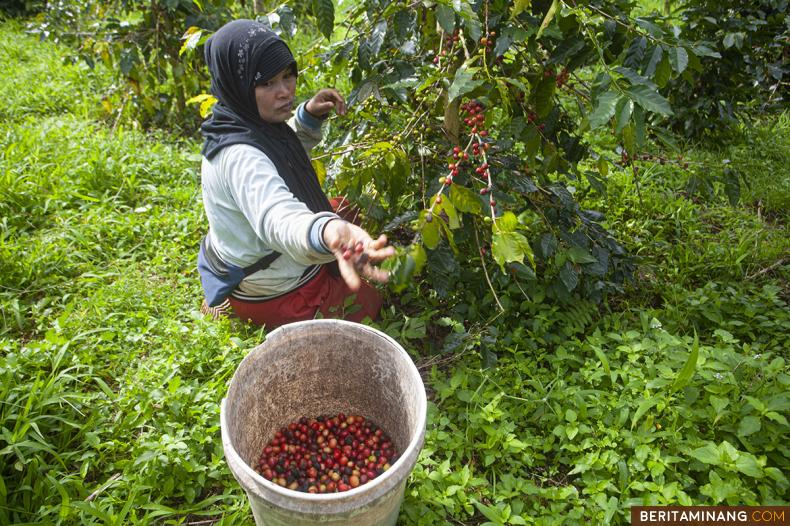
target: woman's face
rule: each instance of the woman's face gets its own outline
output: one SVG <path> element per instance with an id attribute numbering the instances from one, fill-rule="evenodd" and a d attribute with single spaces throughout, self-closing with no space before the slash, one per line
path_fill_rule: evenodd
<path id="1" fill-rule="evenodd" d="M 296 76 L 291 67 L 287 67 L 272 78 L 262 84 L 255 87 L 255 94 L 258 112 L 262 120 L 271 123 L 278 123 L 283 122 L 290 118 L 292 114 L 296 87 Z"/>

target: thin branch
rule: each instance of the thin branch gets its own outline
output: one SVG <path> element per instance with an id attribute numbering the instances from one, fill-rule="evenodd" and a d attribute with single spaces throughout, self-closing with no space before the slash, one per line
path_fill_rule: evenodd
<path id="1" fill-rule="evenodd" d="M 218 522 L 221 518 L 215 518 L 217 519 L 212 519 L 186 522 L 185 525 L 192 526 L 196 526 L 214 524 Z"/>
<path id="2" fill-rule="evenodd" d="M 485 259 L 482 254 L 479 239 L 477 228 L 473 228 L 475 234 L 475 238 L 478 249 L 478 254 L 479 254 L 486 281 L 499 308 L 501 312 L 505 312 L 505 310 L 501 303 L 493 286 L 488 273 L 486 264 Z"/>
<path id="3" fill-rule="evenodd" d="M 84 501 L 88 502 L 92 501 L 111 485 L 114 482 L 122 477 L 122 473 L 116 473 L 106 482 L 100 487 L 88 496 Z"/>
<path id="4" fill-rule="evenodd" d="M 781 266 L 785 264 L 787 260 L 783 258 L 768 267 L 762 269 L 746 277 L 747 280 L 752 280 L 770 272 Z"/>

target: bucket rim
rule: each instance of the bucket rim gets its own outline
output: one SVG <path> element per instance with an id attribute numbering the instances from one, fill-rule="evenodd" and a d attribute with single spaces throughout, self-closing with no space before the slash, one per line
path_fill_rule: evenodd
<path id="1" fill-rule="evenodd" d="M 378 329 L 362 324 L 345 320 L 327 319 L 314 319 L 287 324 L 277 328 L 266 336 L 266 340 L 278 337 L 282 334 L 309 325 L 344 325 L 355 330 L 365 330 L 387 341 L 409 364 L 408 369 L 418 385 L 417 420 L 412 429 L 413 435 L 406 448 L 396 461 L 388 470 L 367 483 L 343 492 L 319 494 L 314 494 L 285 488 L 266 479 L 245 462 L 233 446 L 227 431 L 226 412 L 227 397 L 222 398 L 220 406 L 220 423 L 224 453 L 234 460 L 228 464 L 242 471 L 242 475 L 264 489 L 276 495 L 285 502 L 295 498 L 313 504 L 342 504 L 346 501 L 358 501 L 357 497 L 366 493 L 375 493 L 374 499 L 384 495 L 401 482 L 404 482 L 416 463 L 418 455 L 424 443 L 424 435 L 427 418 L 427 399 L 424 383 L 414 362 L 405 350 L 395 339 Z M 395 473 L 402 472 L 406 463 L 410 464 L 402 481 L 394 481 Z M 237 372 L 242 365 L 260 346 L 256 346 L 239 364 Z"/>

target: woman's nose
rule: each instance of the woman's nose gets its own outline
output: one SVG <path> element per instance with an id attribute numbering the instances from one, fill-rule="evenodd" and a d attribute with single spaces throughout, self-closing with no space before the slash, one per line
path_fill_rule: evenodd
<path id="1" fill-rule="evenodd" d="M 290 97 L 290 91 L 289 87 L 288 82 L 282 80 L 277 83 L 277 95 L 279 98 Z"/>

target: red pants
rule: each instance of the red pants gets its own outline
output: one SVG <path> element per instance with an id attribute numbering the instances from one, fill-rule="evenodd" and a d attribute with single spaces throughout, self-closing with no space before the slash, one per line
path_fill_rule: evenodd
<path id="1" fill-rule="evenodd" d="M 229 298 L 232 314 L 240 319 L 271 328 L 293 322 L 314 319 L 319 311 L 324 318 L 338 318 L 358 322 L 367 317 L 377 319 L 382 303 L 382 299 L 374 287 L 363 281 L 360 290 L 353 294 L 341 277 L 333 277 L 324 266 L 317 276 L 301 287 L 280 297 L 258 302 L 250 302 Z M 349 298 L 355 294 L 353 301 Z"/>

